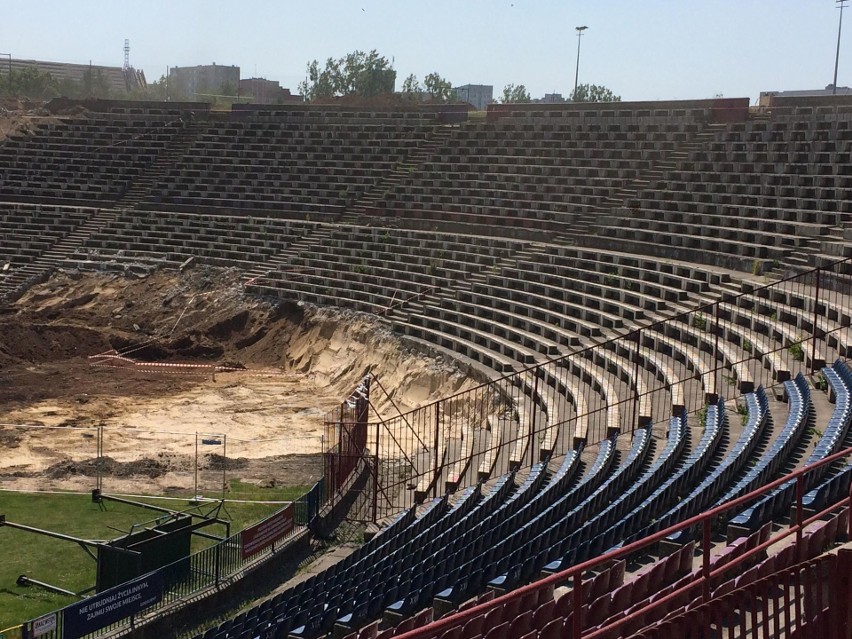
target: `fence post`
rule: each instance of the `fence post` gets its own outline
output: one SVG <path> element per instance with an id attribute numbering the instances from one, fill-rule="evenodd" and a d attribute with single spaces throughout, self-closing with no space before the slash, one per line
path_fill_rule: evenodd
<path id="1" fill-rule="evenodd" d="M 573 587 L 573 629 L 572 636 L 579 639 L 582 635 L 583 626 L 582 611 L 584 600 L 584 595 L 582 587 L 582 571 L 578 571 L 574 576 Z"/>
<path id="2" fill-rule="evenodd" d="M 812 376 L 816 372 L 815 363 L 816 359 L 817 325 L 819 314 L 820 291 L 821 269 L 818 265 L 815 271 L 815 276 L 816 280 L 815 285 L 814 313 L 812 329 L 812 348 L 810 368 Z"/>
<path id="3" fill-rule="evenodd" d="M 803 496 L 804 492 L 803 479 L 803 475 L 798 475 L 795 481 L 796 515 L 796 561 L 800 562 L 804 561 L 802 544 L 803 530 L 802 522 L 804 517 L 803 512 Z"/>
<path id="4" fill-rule="evenodd" d="M 434 450 L 434 462 L 433 497 L 437 497 L 437 493 L 439 480 L 439 449 L 440 427 L 440 411 L 441 403 L 439 402 L 435 404 L 435 426 L 433 446 Z"/>
<path id="5" fill-rule="evenodd" d="M 710 568 L 711 534 L 711 519 L 707 517 L 703 520 L 702 535 L 702 574 L 703 582 L 702 587 L 703 603 L 709 602 L 711 597 Z"/>
<path id="6" fill-rule="evenodd" d="M 713 392 L 714 400 L 718 400 L 720 396 L 719 391 L 719 376 L 720 372 L 719 368 L 719 340 L 720 336 L 719 317 L 719 302 L 717 301 L 714 306 L 714 323 L 713 321 L 714 331 L 713 374 Z"/>
<path id="7" fill-rule="evenodd" d="M 377 513 L 378 509 L 379 476 L 379 466 L 380 462 L 379 451 L 380 429 L 380 422 L 377 418 L 376 425 L 376 442 L 374 460 L 373 485 L 373 492 L 372 517 L 374 525 L 378 519 Z"/>
<path id="8" fill-rule="evenodd" d="M 641 344 L 641 328 L 634 332 L 636 344 L 636 349 L 634 352 L 634 369 L 633 373 L 634 387 L 634 395 L 633 412 L 631 433 L 635 432 L 638 423 L 640 398 L 639 391 L 639 386 L 638 382 L 639 378 L 639 363 Z"/>
<path id="9" fill-rule="evenodd" d="M 214 559 L 215 563 L 215 585 L 217 589 L 219 588 L 221 575 L 221 546 L 222 546 L 221 542 L 215 545 Z"/>
<path id="10" fill-rule="evenodd" d="M 536 432 L 537 404 L 537 400 L 539 392 L 539 379 L 538 372 L 539 368 L 536 368 L 534 374 L 534 382 L 533 395 L 531 405 L 531 425 L 529 445 L 530 449 L 530 465 L 532 466 L 536 463 L 535 450 Z"/>

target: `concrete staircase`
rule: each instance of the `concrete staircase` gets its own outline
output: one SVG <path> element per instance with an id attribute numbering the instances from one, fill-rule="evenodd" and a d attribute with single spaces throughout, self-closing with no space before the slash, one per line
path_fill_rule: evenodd
<path id="1" fill-rule="evenodd" d="M 115 208 L 124 209 L 133 209 L 139 206 L 151 193 L 160 180 L 164 178 L 172 167 L 178 163 L 188 152 L 192 144 L 206 125 L 202 122 L 193 122 L 186 125 L 182 130 L 163 151 L 145 173 L 137 177 L 127 190 L 115 204 Z"/>
<path id="2" fill-rule="evenodd" d="M 719 132 L 727 128 L 727 124 L 719 123 L 706 123 L 701 131 L 688 141 L 682 143 L 665 157 L 657 160 L 640 175 L 618 190 L 611 197 L 605 198 L 593 211 L 579 215 L 569 231 L 560 235 L 558 239 L 562 243 L 584 245 L 582 239 L 596 234 L 596 230 L 601 218 L 618 209 L 629 207 L 631 200 L 635 199 L 641 191 L 652 186 L 663 179 L 665 172 L 676 168 L 678 163 L 689 158 L 690 154 L 700 150 L 715 139 Z"/>
<path id="3" fill-rule="evenodd" d="M 335 224 L 318 224 L 312 231 L 252 270 L 245 273 L 243 279 L 246 285 L 252 285 L 263 286 L 265 277 L 274 272 L 286 268 L 296 256 L 305 253 L 310 253 L 314 248 L 327 242 L 339 227 Z"/>
<path id="4" fill-rule="evenodd" d="M 17 269 L 0 283 L 0 303 L 10 303 L 21 296 L 29 287 L 47 280 L 52 272 L 81 247 L 89 237 L 97 233 L 115 219 L 119 212 L 113 209 L 99 209 L 90 219 L 62 239 L 32 262 Z"/>
<path id="5" fill-rule="evenodd" d="M 471 273 L 468 277 L 448 288 L 431 291 L 413 300 L 404 301 L 392 308 L 386 315 L 389 319 L 402 322 L 407 321 L 409 311 L 421 312 L 431 304 L 439 305 L 442 298 L 456 299 L 459 291 L 470 291 L 474 284 L 487 282 L 490 275 L 499 273 L 503 267 L 516 266 L 519 260 L 530 259 L 547 251 L 547 247 L 544 243 L 531 242 L 523 249 L 499 258 L 491 265 L 475 273 Z"/>
<path id="6" fill-rule="evenodd" d="M 446 145 L 454 130 L 452 126 L 436 126 L 431 132 L 430 136 L 410 152 L 404 161 L 399 164 L 391 171 L 382 177 L 347 210 L 341 218 L 342 222 L 352 224 L 363 223 L 367 220 L 362 219 L 368 211 L 380 207 L 386 196 L 396 188 L 400 182 L 414 172 L 442 147 Z"/>

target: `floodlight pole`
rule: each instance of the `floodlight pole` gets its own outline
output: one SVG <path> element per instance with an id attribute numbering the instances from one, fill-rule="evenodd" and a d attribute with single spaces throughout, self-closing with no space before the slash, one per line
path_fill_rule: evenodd
<path id="1" fill-rule="evenodd" d="M 835 0 L 840 9 L 840 13 L 838 29 L 834 75 L 832 89 L 832 94 L 836 96 L 837 86 L 837 81 L 839 61 L 839 56 L 841 39 L 842 21 L 843 10 L 847 0 Z"/>
<path id="2" fill-rule="evenodd" d="M 576 101 L 576 96 L 578 85 L 579 66 L 580 52 L 581 38 L 584 31 L 589 27 L 585 26 L 579 26 L 575 28 L 577 32 L 578 42 L 577 57 L 576 62 L 574 91 L 572 95 L 572 101 Z"/>

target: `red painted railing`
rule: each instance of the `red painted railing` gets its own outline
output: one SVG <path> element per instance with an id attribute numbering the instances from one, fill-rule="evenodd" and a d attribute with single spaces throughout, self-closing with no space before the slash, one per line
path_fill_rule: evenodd
<path id="1" fill-rule="evenodd" d="M 852 455 L 851 447 L 767 484 L 752 492 L 628 545 L 544 578 L 487 602 L 447 616 L 430 624 L 400 635 L 398 639 L 433 639 L 446 630 L 460 625 L 495 608 L 545 588 L 571 583 L 574 602 L 572 620 L 574 638 L 596 639 L 609 634 L 638 615 L 646 614 L 654 608 L 668 603 L 687 592 L 700 590 L 704 603 L 710 600 L 710 584 L 712 579 L 745 563 L 769 547 L 794 534 L 797 548 L 801 553 L 803 528 L 829 513 L 845 506 L 852 511 L 852 486 L 849 495 L 840 501 L 806 518 L 802 506 L 804 477 L 816 469 Z M 629 556 L 639 550 L 645 549 L 674 533 L 684 529 L 700 526 L 703 531 L 701 547 L 703 556 L 702 570 L 699 577 L 687 585 L 614 622 L 606 627 L 583 634 L 583 608 L 584 604 L 583 573 L 588 570 L 599 568 L 605 563 Z M 711 548 L 710 532 L 713 519 L 744 505 L 789 481 L 796 481 L 796 496 L 795 521 L 790 527 L 713 571 L 709 560 Z M 852 539 L 852 512 L 848 519 L 848 534 Z"/>

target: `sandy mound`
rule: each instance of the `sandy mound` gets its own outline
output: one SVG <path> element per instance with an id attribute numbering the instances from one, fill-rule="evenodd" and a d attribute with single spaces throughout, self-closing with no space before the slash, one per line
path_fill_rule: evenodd
<path id="1" fill-rule="evenodd" d="M 14 98 L 6 97 L 0 99 L 0 142 L 15 134 L 27 133 L 33 130 L 38 123 L 58 122 L 59 118 L 55 117 L 45 109 L 43 103 L 33 102 L 25 98 Z"/>
<path id="2" fill-rule="evenodd" d="M 245 296 L 236 271 L 197 267 L 184 273 L 160 272 L 133 280 L 113 275 L 84 276 L 66 272 L 27 292 L 0 320 L 0 444 L 5 449 L 0 464 L 0 487 L 90 489 L 93 476 L 102 473 L 106 490 L 170 492 L 180 488 L 189 489 L 198 477 L 212 485 L 221 485 L 221 459 L 227 459 L 228 475 L 260 483 L 303 484 L 319 478 L 324 416 L 347 396 L 366 372 L 372 372 L 391 395 L 373 391 L 374 407 L 384 419 L 398 414 L 390 399 L 402 412 L 476 385 L 451 362 L 430 358 L 412 349 L 378 320 L 366 315 L 285 304 L 273 305 Z M 224 373 L 185 374 L 188 368 L 164 372 L 134 368 L 92 368 L 89 356 L 117 352 L 139 362 L 227 365 L 235 370 Z"/>

